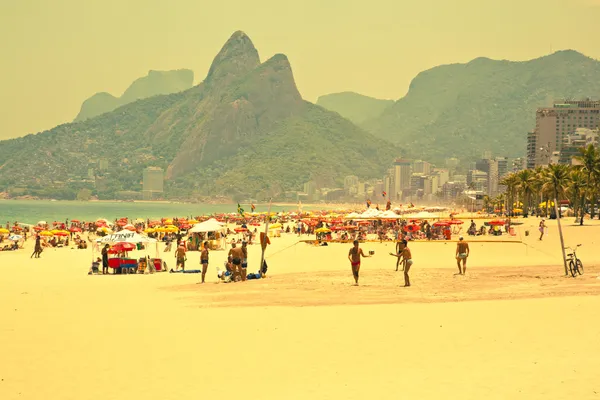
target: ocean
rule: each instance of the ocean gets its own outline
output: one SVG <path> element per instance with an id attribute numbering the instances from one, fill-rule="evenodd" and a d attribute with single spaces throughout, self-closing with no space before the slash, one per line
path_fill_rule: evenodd
<path id="1" fill-rule="evenodd" d="M 99 218 L 105 218 L 109 220 L 124 217 L 132 219 L 143 218 L 157 219 L 163 217 L 182 217 L 216 213 L 237 213 L 237 204 L 197 204 L 175 203 L 131 202 L 92 202 L 66 201 L 0 200 L 0 226 L 3 226 L 9 220 L 11 224 L 15 221 L 27 224 L 35 224 L 41 220 L 49 222 L 77 219 L 83 221 L 94 221 Z M 273 205 L 271 210 L 275 212 L 284 211 L 297 211 L 297 206 L 287 206 Z M 269 204 L 256 204 L 256 212 L 266 212 Z M 242 204 L 243 211 L 250 212 L 251 208 L 249 204 Z M 309 210 L 303 206 L 304 211 Z M 329 208 L 325 206 L 321 209 Z"/>

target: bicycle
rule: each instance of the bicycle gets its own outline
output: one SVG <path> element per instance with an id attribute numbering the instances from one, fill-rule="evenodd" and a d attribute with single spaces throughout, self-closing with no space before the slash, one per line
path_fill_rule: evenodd
<path id="1" fill-rule="evenodd" d="M 576 248 L 566 247 L 564 248 L 571 250 L 572 253 L 567 254 L 567 259 L 569 271 L 574 278 L 577 274 L 582 275 L 583 273 L 583 265 L 580 259 L 578 259 L 576 253 L 576 249 L 582 245 L 578 244 Z"/>

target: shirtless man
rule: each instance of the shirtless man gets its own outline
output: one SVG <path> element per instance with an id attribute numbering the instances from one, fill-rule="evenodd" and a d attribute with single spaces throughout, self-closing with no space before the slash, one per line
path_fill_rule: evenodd
<path id="1" fill-rule="evenodd" d="M 464 275 L 466 271 L 466 266 L 467 258 L 470 253 L 469 245 L 461 235 L 458 242 L 457 241 L 456 256 L 457 264 L 459 272 L 457 275 Z M 462 261 L 462 270 L 461 267 L 461 259 Z"/>
<path id="2" fill-rule="evenodd" d="M 407 241 L 403 239 L 400 243 L 400 250 L 397 254 L 389 253 L 391 255 L 397 257 L 399 261 L 402 260 L 404 267 L 403 272 L 404 270 L 405 287 L 411 286 L 410 283 L 409 275 L 410 268 L 413 264 L 412 255 L 410 250 L 407 245 Z"/>
<path id="3" fill-rule="evenodd" d="M 237 247 L 233 243 L 228 255 L 232 257 L 232 272 L 234 279 L 234 281 L 238 281 L 241 276 L 241 263 L 244 255 L 241 247 Z"/>
<path id="4" fill-rule="evenodd" d="M 180 265 L 183 271 L 185 270 L 186 253 L 185 248 L 183 245 L 179 245 L 175 253 L 176 261 L 176 271 L 178 270 Z"/>
<path id="5" fill-rule="evenodd" d="M 203 245 L 203 248 L 201 252 L 200 261 L 202 266 L 202 270 L 201 283 L 205 283 L 205 276 L 208 268 L 209 258 L 209 249 L 208 251 L 209 242 L 205 241 Z"/>
<path id="6" fill-rule="evenodd" d="M 364 254 L 361 248 L 359 248 L 359 244 L 358 240 L 354 240 L 353 245 L 354 245 L 350 250 L 348 254 L 348 258 L 351 264 L 352 271 L 355 281 L 355 286 L 358 286 L 359 273 L 361 260 L 360 257 L 372 257 Z"/>

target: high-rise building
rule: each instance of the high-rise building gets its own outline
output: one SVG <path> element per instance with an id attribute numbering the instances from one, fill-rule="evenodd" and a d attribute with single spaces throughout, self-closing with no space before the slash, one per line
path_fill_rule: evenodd
<path id="1" fill-rule="evenodd" d="M 505 157 L 497 157 L 496 160 L 498 164 L 498 178 L 499 180 L 506 176 L 507 175 L 509 171 L 508 166 L 508 159 Z"/>
<path id="2" fill-rule="evenodd" d="M 430 174 L 433 168 L 432 164 L 426 161 L 420 160 L 418 160 L 413 163 L 413 173 L 428 175 Z"/>
<path id="3" fill-rule="evenodd" d="M 411 161 L 404 159 L 396 159 L 393 164 L 394 173 L 393 177 L 394 181 L 394 191 L 391 197 L 392 199 L 399 200 L 402 198 L 402 191 L 405 190 L 410 189 L 411 181 Z"/>
<path id="4" fill-rule="evenodd" d="M 562 148 L 559 159 L 559 163 L 564 164 L 572 164 L 576 165 L 580 163 L 574 158 L 581 155 L 580 149 L 586 147 L 590 144 L 598 147 L 599 129 L 578 128 L 575 133 L 567 135 L 563 138 Z"/>
<path id="5" fill-rule="evenodd" d="M 532 168 L 542 165 L 548 164 L 553 153 L 561 150 L 562 146 L 563 140 L 567 135 L 575 133 L 577 128 L 587 128 L 591 129 L 598 128 L 600 121 L 600 101 L 587 100 L 573 101 L 569 100 L 559 103 L 555 103 L 552 107 L 542 108 L 538 109 L 536 113 L 536 125 L 534 130 L 527 135 L 527 167 Z"/>
<path id="6" fill-rule="evenodd" d="M 352 187 L 357 186 L 359 182 L 359 178 L 356 176 L 350 175 L 352 176 L 346 176 L 344 180 L 344 188 L 345 190 L 349 190 Z"/>
<path id="7" fill-rule="evenodd" d="M 152 199 L 154 193 L 162 193 L 164 188 L 164 171 L 162 168 L 154 167 L 148 167 L 143 170 L 143 199 Z"/>
<path id="8" fill-rule="evenodd" d="M 439 180 L 438 185 L 442 187 L 445 183 L 449 181 L 450 174 L 448 169 L 441 169 L 437 168 L 433 170 L 433 175 L 437 175 Z"/>

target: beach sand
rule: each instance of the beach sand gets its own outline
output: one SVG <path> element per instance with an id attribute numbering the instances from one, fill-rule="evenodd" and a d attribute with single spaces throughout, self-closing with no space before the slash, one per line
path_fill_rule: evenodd
<path id="1" fill-rule="evenodd" d="M 515 239 L 524 243 L 470 241 L 471 252 L 466 276 L 456 276 L 455 242 L 411 243 L 414 263 L 411 273 L 412 288 L 403 288 L 402 272 L 394 272 L 393 243 L 367 243 L 360 246 L 376 254 L 362 263 L 360 286 L 354 288 L 347 258 L 348 243 L 319 247 L 297 242 L 298 236 L 288 235 L 273 239 L 268 249 L 269 278 L 262 280 L 231 284 L 217 283 L 215 266 L 222 267 L 226 252 L 212 251 L 207 284 L 198 285 L 198 274 L 174 274 L 87 276 L 92 250 L 47 249 L 39 260 L 29 258 L 32 241 L 26 251 L 0 253 L 0 399 L 164 399 L 179 398 L 342 399 L 453 398 L 468 399 L 592 399 L 600 397 L 599 369 L 600 327 L 597 316 L 600 305 L 600 254 L 594 251 L 600 238 L 600 225 L 597 220 L 582 227 L 572 225 L 572 219 L 563 219 L 566 245 L 584 244 L 577 253 L 586 265 L 583 277 L 565 278 L 555 221 L 550 221 L 548 234 L 542 242 L 537 239 L 537 219 L 531 218 L 518 228 Z M 261 247 L 250 246 L 250 270 L 257 270 Z M 188 268 L 198 268 L 199 252 L 188 254 Z M 163 256 L 171 268 L 174 264 L 174 253 Z"/>

